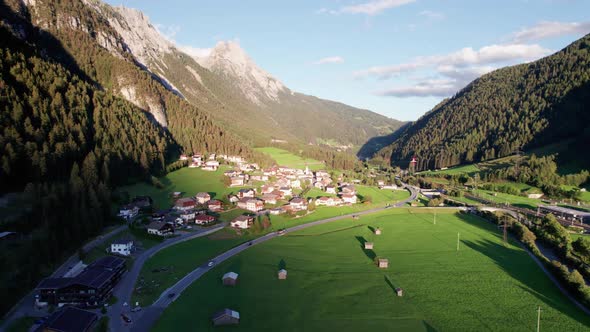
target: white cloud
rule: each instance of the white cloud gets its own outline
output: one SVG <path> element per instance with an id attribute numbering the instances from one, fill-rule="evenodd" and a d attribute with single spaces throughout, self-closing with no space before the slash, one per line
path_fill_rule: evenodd
<path id="1" fill-rule="evenodd" d="M 211 52 L 213 48 L 197 48 L 192 46 L 184 45 L 177 45 L 178 49 L 187 54 L 193 57 L 200 58 L 204 58 L 208 56 Z"/>
<path id="2" fill-rule="evenodd" d="M 378 91 L 376 94 L 380 96 L 391 96 L 404 98 L 407 97 L 412 97 L 449 96 L 457 91 L 456 82 L 452 80 L 444 79 L 434 79 L 421 82 L 413 86 L 399 87 Z"/>
<path id="3" fill-rule="evenodd" d="M 314 62 L 312 63 L 316 65 L 327 64 L 340 64 L 344 62 L 344 60 L 342 57 L 338 56 L 333 56 L 331 57 L 325 57 Z"/>
<path id="4" fill-rule="evenodd" d="M 178 33 L 181 29 L 179 25 L 171 25 L 155 24 L 155 27 L 158 32 L 165 38 L 169 41 L 174 43 L 175 42 L 175 38 Z"/>
<path id="5" fill-rule="evenodd" d="M 590 22 L 567 22 L 547 21 L 543 21 L 531 27 L 524 28 L 517 32 L 511 35 L 513 42 L 518 43 L 535 40 L 539 40 L 544 39 L 566 35 L 582 35 L 590 33 Z"/>
<path id="6" fill-rule="evenodd" d="M 422 16 L 429 18 L 430 19 L 437 19 L 435 20 L 444 19 L 446 16 L 442 13 L 428 10 L 424 10 L 417 15 Z"/>
<path id="7" fill-rule="evenodd" d="M 444 55 L 440 55 L 417 57 L 410 62 L 388 66 L 378 66 L 355 72 L 354 76 L 358 78 L 361 77 L 374 76 L 380 79 L 387 79 L 398 75 L 405 72 L 409 72 L 428 67 L 439 66 L 446 66 L 463 67 L 477 65 L 485 65 L 518 61 L 530 61 L 541 57 L 551 53 L 551 50 L 542 47 L 536 44 L 532 45 L 524 44 L 509 44 L 505 45 L 495 45 L 485 46 L 477 50 L 469 47 Z"/>
<path id="8" fill-rule="evenodd" d="M 324 8 L 322 8 L 316 11 L 316 14 L 322 14 L 327 13 L 336 15 L 337 14 L 355 14 L 376 15 L 381 13 L 389 9 L 402 6 L 411 3 L 415 2 L 417 0 L 373 0 L 366 2 L 342 7 L 336 10 Z"/>

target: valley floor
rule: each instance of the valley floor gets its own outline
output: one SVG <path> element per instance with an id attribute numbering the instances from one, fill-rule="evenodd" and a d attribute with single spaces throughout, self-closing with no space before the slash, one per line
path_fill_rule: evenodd
<path id="1" fill-rule="evenodd" d="M 155 327 L 154 331 L 175 331 L 181 326 L 202 330 L 213 330 L 209 317 L 215 312 L 226 307 L 240 312 L 239 330 L 339 330 L 343 331 L 376 330 L 401 330 L 422 331 L 445 330 L 500 330 L 523 331 L 536 328 L 537 306 L 542 308 L 541 328 L 545 331 L 582 331 L 590 328 L 590 318 L 577 309 L 551 282 L 524 250 L 514 243 L 505 246 L 500 235 L 495 227 L 474 216 L 449 212 L 437 212 L 436 225 L 429 211 L 414 209 L 398 209 L 365 216 L 358 220 L 346 220 L 314 227 L 271 240 L 248 250 L 222 263 L 189 287 L 166 311 Z M 238 285 L 234 288 L 221 286 L 221 276 L 229 270 L 239 273 Z M 389 269 L 378 269 L 372 261 L 376 257 L 389 258 Z M 288 280 L 276 280 L 279 267 L 288 270 Z M 374 242 L 374 250 L 363 250 L 364 241 Z M 393 290 L 398 287 L 404 288 L 404 297 L 396 297 Z M 376 227 L 383 229 L 383 234 L 377 237 L 372 231 Z M 461 233 L 460 250 L 456 251 L 457 233 Z"/>

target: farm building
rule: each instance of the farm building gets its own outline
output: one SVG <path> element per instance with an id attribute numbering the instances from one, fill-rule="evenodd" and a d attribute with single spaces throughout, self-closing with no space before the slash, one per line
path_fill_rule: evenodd
<path id="1" fill-rule="evenodd" d="M 239 324 L 239 322 L 240 316 L 238 312 L 230 309 L 226 308 L 214 314 L 211 318 L 214 326 L 231 325 L 235 325 Z"/>
<path id="2" fill-rule="evenodd" d="M 584 212 L 568 208 L 557 206 L 540 205 L 539 208 L 541 212 L 546 213 L 551 213 L 558 217 L 563 218 L 567 220 L 584 222 L 586 221 L 590 221 L 590 212 Z"/>
<path id="3" fill-rule="evenodd" d="M 238 278 L 238 274 L 234 272 L 229 272 L 225 274 L 224 274 L 222 278 L 223 285 L 228 286 L 235 286 L 237 282 Z"/>
<path id="4" fill-rule="evenodd" d="M 180 211 L 194 209 L 196 205 L 196 201 L 192 198 L 179 198 L 175 203 L 174 209 L 175 207 L 175 209 Z"/>
<path id="5" fill-rule="evenodd" d="M 374 246 L 373 242 L 365 242 L 364 245 L 364 249 L 369 250 L 369 249 L 372 250 Z"/>
<path id="6" fill-rule="evenodd" d="M 195 223 L 199 225 L 206 225 L 214 222 L 215 221 L 215 217 L 208 215 L 203 214 L 201 215 L 197 215 L 195 218 Z"/>
<path id="7" fill-rule="evenodd" d="M 211 195 L 208 194 L 210 193 L 198 193 L 195 197 L 199 203 L 200 204 L 204 204 L 208 202 L 211 200 Z"/>
<path id="8" fill-rule="evenodd" d="M 246 215 L 240 215 L 232 220 L 230 224 L 232 226 L 230 227 L 245 229 L 249 228 L 253 223 L 254 221 L 254 217 Z"/>
<path id="9" fill-rule="evenodd" d="M 283 280 L 287 279 L 287 270 L 283 269 L 282 269 L 278 271 L 278 278 L 279 280 Z"/>
<path id="10" fill-rule="evenodd" d="M 388 268 L 388 259 L 383 258 L 379 258 L 378 261 L 378 267 L 381 268 Z"/>
<path id="11" fill-rule="evenodd" d="M 169 234 L 173 234 L 174 232 L 174 227 L 170 224 L 168 223 L 152 222 L 147 226 L 147 230 L 148 234 L 152 234 L 161 236 L 165 236 Z"/>
<path id="12" fill-rule="evenodd" d="M 398 287 L 398 288 L 395 289 L 396 293 L 396 294 L 398 297 L 402 297 L 403 295 L 403 289 Z"/>
<path id="13" fill-rule="evenodd" d="M 68 306 L 61 310 L 55 312 L 48 317 L 35 331 L 79 331 L 83 332 L 95 330 L 96 323 L 98 320 L 98 315 L 92 312 Z"/>
<path id="14" fill-rule="evenodd" d="M 217 212 L 222 211 L 222 202 L 218 200 L 211 200 L 207 202 L 207 206 L 210 211 Z"/>
<path id="15" fill-rule="evenodd" d="M 375 229 L 374 233 L 376 234 L 374 235 L 381 235 L 382 232 L 380 228 L 376 228 L 378 229 Z"/>

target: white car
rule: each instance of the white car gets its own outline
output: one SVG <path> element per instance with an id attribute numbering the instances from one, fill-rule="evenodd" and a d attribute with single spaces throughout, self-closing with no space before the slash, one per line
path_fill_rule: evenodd
<path id="1" fill-rule="evenodd" d="M 211 261 L 208 263 L 208 267 L 212 267 L 214 264 L 214 263 L 215 262 Z"/>

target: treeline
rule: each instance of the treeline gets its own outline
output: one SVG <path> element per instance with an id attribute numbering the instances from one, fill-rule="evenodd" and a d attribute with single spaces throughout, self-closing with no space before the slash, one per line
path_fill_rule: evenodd
<path id="1" fill-rule="evenodd" d="M 560 147 L 565 151 L 582 151 L 590 140 L 590 132 L 588 125 L 590 113 L 585 110 L 590 100 L 590 35 L 587 35 L 556 54 L 531 63 L 499 69 L 474 81 L 450 99 L 444 100 L 431 111 L 406 128 L 398 139 L 377 154 L 377 159 L 384 159 L 407 168 L 412 157 L 417 156 L 416 170 L 434 169 L 508 156 L 516 151 L 571 139 L 567 146 Z M 563 153 L 577 159 L 578 164 L 590 165 L 590 156 L 586 154 Z"/>

